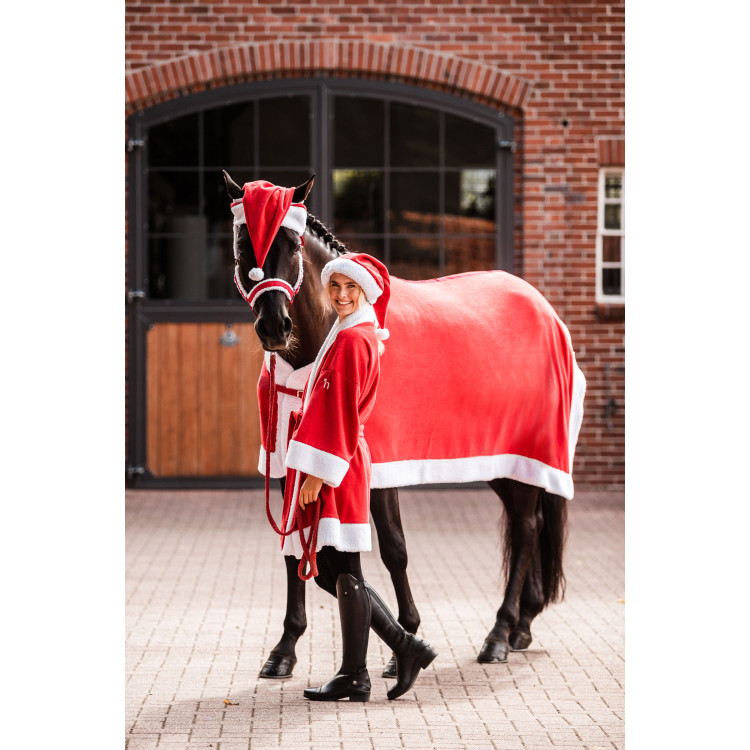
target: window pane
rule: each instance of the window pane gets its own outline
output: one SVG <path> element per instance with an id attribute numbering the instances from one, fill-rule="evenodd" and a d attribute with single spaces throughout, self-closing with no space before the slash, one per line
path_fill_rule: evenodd
<path id="1" fill-rule="evenodd" d="M 494 167 L 496 150 L 494 129 L 469 120 L 451 115 L 445 115 L 445 166 L 475 167 Z"/>
<path id="2" fill-rule="evenodd" d="M 397 167 L 427 167 L 439 165 L 439 115 L 437 111 L 411 105 L 394 102 L 390 108 L 390 137 L 391 141 L 390 154 L 390 165 Z"/>
<path id="3" fill-rule="evenodd" d="M 495 231 L 495 170 L 469 169 L 446 173 L 446 232 L 455 233 L 466 233 L 477 232 L 487 233 Z"/>
<path id="4" fill-rule="evenodd" d="M 359 235 L 343 235 L 337 234 L 336 238 L 346 246 L 348 252 L 361 252 L 369 254 L 379 259 L 384 262 L 385 258 L 384 245 L 384 239 L 380 237 L 370 237 Z"/>
<path id="5" fill-rule="evenodd" d="M 148 155 L 150 166 L 197 166 L 199 162 L 199 140 L 198 113 L 174 119 L 150 128 L 148 135 Z"/>
<path id="6" fill-rule="evenodd" d="M 385 105 L 383 101 L 369 99 L 337 97 L 334 102 L 334 153 L 333 158 L 335 167 L 371 167 L 384 165 L 384 119 Z"/>
<path id="7" fill-rule="evenodd" d="M 208 221 L 209 231 L 216 232 L 223 232 L 232 237 L 232 215 L 230 209 L 231 200 L 227 193 L 223 177 L 219 169 L 205 171 L 202 177 L 203 183 L 203 198 L 204 202 L 203 213 Z"/>
<path id="8" fill-rule="evenodd" d="M 603 236 L 602 239 L 602 259 L 604 262 L 619 263 L 621 260 L 621 237 L 617 236 Z"/>
<path id="9" fill-rule="evenodd" d="M 296 187 L 302 184 L 308 180 L 312 174 L 311 169 L 264 169 L 261 174 L 260 179 L 268 181 L 276 185 L 284 187 Z M 313 186 L 313 192 L 317 189 Z M 308 204 L 310 199 L 308 195 Z"/>
<path id="10" fill-rule="evenodd" d="M 621 205 L 617 204 L 612 205 L 605 205 L 604 210 L 604 225 L 605 229 L 621 229 Z"/>
<path id="11" fill-rule="evenodd" d="M 227 106 L 207 111 L 204 116 L 204 150 L 206 166 L 214 166 L 220 169 L 249 168 L 254 164 L 254 102 L 247 102 L 240 104 Z"/>
<path id="12" fill-rule="evenodd" d="M 604 295 L 622 295 L 621 282 L 621 269 L 617 268 L 603 268 L 602 285 Z"/>
<path id="13" fill-rule="evenodd" d="M 605 178 L 605 197 L 611 199 L 618 199 L 622 197 L 622 177 L 619 175 L 607 175 Z"/>
<path id="14" fill-rule="evenodd" d="M 440 277 L 439 248 L 439 242 L 438 238 L 425 237 L 408 239 L 404 238 L 395 239 L 391 240 L 389 272 L 396 277 L 414 280 Z"/>
<path id="15" fill-rule="evenodd" d="M 237 291 L 233 280 L 234 274 L 234 261 L 231 235 L 215 233 L 210 233 L 207 238 L 206 249 L 206 273 L 207 277 L 206 290 L 208 299 L 237 299 Z"/>
<path id="16" fill-rule="evenodd" d="M 285 97 L 279 98 L 258 100 L 259 118 L 259 164 L 271 166 L 305 166 L 310 164 L 310 99 L 306 97 Z"/>
<path id="17" fill-rule="evenodd" d="M 437 174 L 427 173 L 393 173 L 391 177 L 390 231 L 394 233 L 423 233 L 440 231 L 439 179 Z"/>
<path id="18" fill-rule="evenodd" d="M 149 197 L 148 220 L 150 232 L 170 232 L 175 230 L 170 228 L 172 219 L 176 217 L 197 215 L 200 211 L 199 194 L 200 176 L 198 172 L 158 172 L 150 171 L 148 177 L 148 193 Z"/>
<path id="19" fill-rule="evenodd" d="M 336 169 L 332 173 L 334 208 L 334 226 L 336 234 L 357 233 L 378 233 L 383 231 L 383 172 L 368 170 Z"/>
<path id="20" fill-rule="evenodd" d="M 495 241 L 494 236 L 484 237 L 473 236 L 475 237 L 446 237 L 445 244 L 445 275 L 475 271 L 491 270 L 495 268 Z"/>
<path id="21" fill-rule="evenodd" d="M 200 300 L 205 299 L 207 287 L 206 278 L 206 221 L 204 217 L 183 215 L 171 217 L 169 224 L 169 228 L 173 235 L 168 237 L 150 237 L 149 242 L 149 296 L 158 299 L 166 298 Z"/>

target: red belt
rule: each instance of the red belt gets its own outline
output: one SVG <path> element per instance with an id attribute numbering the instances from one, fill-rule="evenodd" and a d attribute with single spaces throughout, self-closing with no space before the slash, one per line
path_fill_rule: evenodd
<path id="1" fill-rule="evenodd" d="M 302 399 L 304 391 L 291 389 L 277 384 L 274 389 L 278 392 L 294 396 L 300 399 Z"/>

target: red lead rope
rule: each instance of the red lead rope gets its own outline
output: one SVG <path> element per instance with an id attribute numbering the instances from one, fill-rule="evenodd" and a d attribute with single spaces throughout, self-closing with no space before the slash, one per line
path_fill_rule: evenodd
<path id="1" fill-rule="evenodd" d="M 270 358 L 270 368 L 269 413 L 266 434 L 267 440 L 265 474 L 265 497 L 267 517 L 274 531 L 282 537 L 290 535 L 294 530 L 294 523 L 290 530 L 285 532 L 280 529 L 273 518 L 270 508 L 270 467 L 271 455 L 276 449 L 278 404 L 277 399 L 277 388 L 275 380 L 275 373 L 276 357 L 272 354 Z M 298 568 L 298 575 L 303 581 L 318 576 L 316 548 L 321 508 L 321 499 L 317 500 L 309 538 L 305 540 L 302 525 L 302 520 L 298 513 L 297 499 L 293 497 L 290 501 L 295 505 L 291 510 L 297 517 L 299 536 L 302 549 L 302 556 Z M 310 569 L 306 575 L 304 571 L 307 563 Z"/>

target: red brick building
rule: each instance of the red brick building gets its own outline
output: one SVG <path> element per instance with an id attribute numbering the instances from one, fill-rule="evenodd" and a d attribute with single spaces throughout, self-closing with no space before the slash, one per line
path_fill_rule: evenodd
<path id="1" fill-rule="evenodd" d="M 128 469 L 133 484 L 243 483 L 253 474 L 257 427 L 238 415 L 254 411 L 252 386 L 260 360 L 248 310 L 231 286 L 231 226 L 219 175 L 225 166 L 239 183 L 262 178 L 290 186 L 317 172 L 310 208 L 345 242 L 383 257 L 396 275 L 419 278 L 475 268 L 502 267 L 525 278 L 549 299 L 569 328 L 588 386 L 575 472 L 577 486 L 624 485 L 624 28 L 624 2 L 449 0 L 295 3 L 208 0 L 194 3 L 127 0 L 126 5 L 126 104 L 128 143 Z"/>

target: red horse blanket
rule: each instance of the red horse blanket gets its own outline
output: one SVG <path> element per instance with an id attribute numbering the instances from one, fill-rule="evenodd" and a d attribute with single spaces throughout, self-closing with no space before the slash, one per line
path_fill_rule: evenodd
<path id="1" fill-rule="evenodd" d="M 381 377 L 376 402 L 364 433 L 372 455 L 372 487 L 399 487 L 419 484 L 467 482 L 507 477 L 538 486 L 569 499 L 573 497 L 572 467 L 574 451 L 582 419 L 585 379 L 575 360 L 568 330 L 543 296 L 522 279 L 501 271 L 488 271 L 413 282 L 392 277 L 387 323 L 391 334 L 381 359 Z M 258 386 L 263 445 L 267 421 L 269 379 L 267 365 L 262 371 Z M 271 476 L 284 476 L 285 440 L 279 440 L 272 458 Z M 289 367 L 290 373 L 277 373 L 278 384 L 296 377 Z M 259 469 L 265 474 L 265 452 L 261 450 Z"/>

